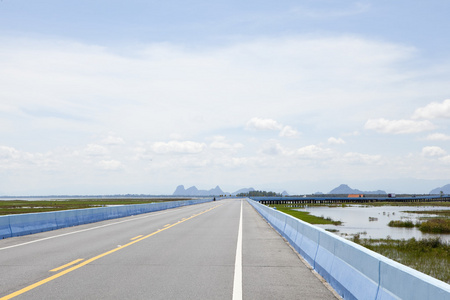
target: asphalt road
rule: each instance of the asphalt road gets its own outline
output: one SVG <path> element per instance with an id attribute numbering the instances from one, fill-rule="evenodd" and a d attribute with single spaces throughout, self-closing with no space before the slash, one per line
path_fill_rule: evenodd
<path id="1" fill-rule="evenodd" d="M 21 237 L 0 240 L 0 299 L 210 299 L 335 299 L 334 295 L 305 265 L 297 255 L 286 243 L 257 213 L 245 200 L 230 199 L 84 225 Z"/>

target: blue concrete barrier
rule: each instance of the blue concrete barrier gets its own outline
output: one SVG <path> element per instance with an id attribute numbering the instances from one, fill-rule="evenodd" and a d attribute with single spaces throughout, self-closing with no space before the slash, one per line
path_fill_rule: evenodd
<path id="1" fill-rule="evenodd" d="M 199 204 L 212 201 L 212 199 L 206 198 L 207 199 L 175 201 L 155 203 L 128 205 L 71 210 L 60 211 L 40 213 L 20 214 L 16 215 L 0 216 L 0 239 L 16 236 L 20 236 L 30 234 L 57 229 L 106 220 L 157 211 L 189 205 Z"/>
<path id="2" fill-rule="evenodd" d="M 18 236 L 36 233 L 44 231 L 52 230 L 57 229 L 57 225 L 56 221 L 55 214 L 50 212 L 46 212 L 44 213 L 35 213 L 12 215 L 9 216 L 11 231 L 11 236 Z"/>
<path id="3" fill-rule="evenodd" d="M 67 210 L 65 211 L 58 211 L 54 212 L 57 226 L 58 229 L 73 226 L 80 225 L 79 221 L 78 220 L 78 215 L 77 210 Z"/>
<path id="4" fill-rule="evenodd" d="M 413 269 L 398 263 L 352 242 L 288 215 L 249 199 L 248 201 L 295 249 L 344 299 L 373 299 L 377 300 L 392 299 L 441 299 L 450 300 L 450 285 Z"/>
<path id="5" fill-rule="evenodd" d="M 10 223 L 9 216 L 0 216 L 0 239 L 7 238 L 12 236 L 11 233 Z"/>

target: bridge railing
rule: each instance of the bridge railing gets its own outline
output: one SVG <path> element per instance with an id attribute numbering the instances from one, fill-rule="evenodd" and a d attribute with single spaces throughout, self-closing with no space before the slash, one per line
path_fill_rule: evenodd
<path id="1" fill-rule="evenodd" d="M 30 234 L 62 228 L 101 221 L 162 210 L 189 205 L 197 204 L 212 201 L 212 198 L 206 198 L 202 199 L 194 200 L 170 201 L 157 203 L 126 205 L 110 207 L 105 207 L 82 209 L 58 211 L 53 212 L 35 213 L 23 214 L 0 216 L 0 239 L 16 236 L 20 236 Z"/>
<path id="2" fill-rule="evenodd" d="M 398 263 L 381 255 L 343 238 L 281 212 L 249 199 L 248 201 L 295 249 L 344 299 L 437 299 L 450 299 L 450 285 L 418 271 Z"/>
<path id="3" fill-rule="evenodd" d="M 258 201 L 263 204 L 316 204 L 320 203 L 324 204 L 343 203 L 352 203 L 356 204 L 360 203 L 381 202 L 400 202 L 404 203 L 409 202 L 450 202 L 450 195 L 438 195 L 402 197 L 375 197 L 370 195 L 366 195 L 363 197 L 331 197 L 327 196 L 319 197 L 249 197 L 252 199 Z"/>

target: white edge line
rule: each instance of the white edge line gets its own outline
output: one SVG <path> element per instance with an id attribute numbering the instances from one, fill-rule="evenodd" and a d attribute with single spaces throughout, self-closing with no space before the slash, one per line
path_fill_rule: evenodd
<path id="1" fill-rule="evenodd" d="M 243 211 L 242 213 L 243 207 L 243 203 L 241 199 L 240 219 L 239 223 L 238 236 L 236 253 L 235 266 L 234 278 L 233 289 L 233 300 L 242 300 L 242 227 Z"/>
<path id="2" fill-rule="evenodd" d="M 12 248 L 26 245 L 34 243 L 51 239 L 65 236 L 77 233 L 79 233 L 96 229 L 109 226 L 127 222 L 158 215 L 164 214 L 170 212 L 168 211 L 164 211 L 166 212 L 155 213 L 148 215 L 134 218 L 113 223 L 106 224 L 81 230 L 71 232 L 54 236 L 49 237 L 31 241 L 23 243 L 0 248 L 0 251 Z M 75 226 L 86 225 L 89 223 L 77 225 Z M 69 228 L 71 227 L 63 227 L 65 228 L 61 228 L 59 229 Z M 108 220 L 103 220 L 106 221 Z"/>

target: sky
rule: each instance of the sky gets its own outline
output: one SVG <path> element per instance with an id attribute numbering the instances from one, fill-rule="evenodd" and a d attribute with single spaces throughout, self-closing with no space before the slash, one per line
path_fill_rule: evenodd
<path id="1" fill-rule="evenodd" d="M 208 190 L 218 185 L 227 193 L 248 187 L 292 194 L 326 193 L 342 183 L 361 190 L 381 190 L 398 193 L 427 193 L 432 189 L 450 183 L 450 36 L 450 1 L 346 1 L 323 0 L 297 1 L 177 1 L 111 0 L 107 1 L 1 0 L 0 5 L 0 195 L 172 194 L 178 185 Z"/>

